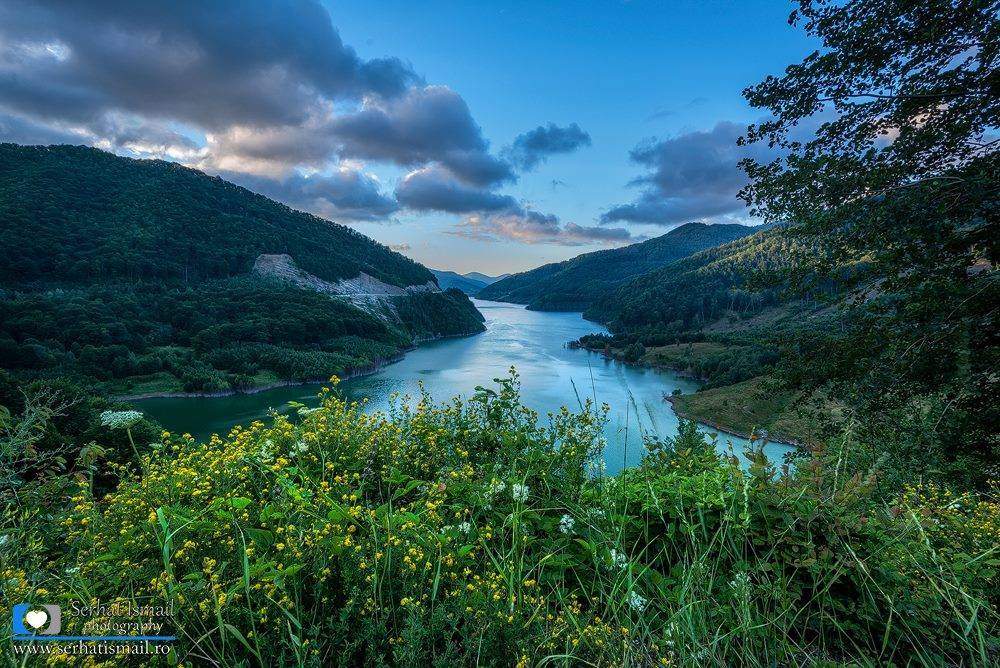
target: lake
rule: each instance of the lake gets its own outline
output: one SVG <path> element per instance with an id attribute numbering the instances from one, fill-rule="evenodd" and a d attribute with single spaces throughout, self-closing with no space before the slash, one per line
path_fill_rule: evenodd
<path id="1" fill-rule="evenodd" d="M 529 311 L 520 305 L 474 300 L 486 319 L 487 332 L 470 337 L 440 340 L 422 344 L 399 361 L 373 374 L 344 381 L 338 387 L 351 399 L 368 398 L 370 411 L 388 408 L 390 395 L 397 392 L 418 398 L 420 382 L 439 402 L 457 395 L 469 396 L 477 385 L 490 386 L 494 378 L 505 376 L 513 365 L 521 377 L 522 402 L 544 416 L 566 405 L 575 410 L 588 397 L 612 407 L 605 433 L 608 444 L 605 454 L 606 470 L 613 473 L 638 462 L 642 454 L 642 432 L 672 437 L 679 422 L 670 405 L 661 398 L 678 387 L 684 393 L 696 391 L 698 382 L 673 373 L 628 366 L 585 350 L 566 348 L 566 343 L 588 333 L 607 331 L 600 325 L 584 320 L 580 313 L 556 313 Z M 156 398 L 133 402 L 171 431 L 187 432 L 201 439 L 266 416 L 270 409 L 283 410 L 289 401 L 315 404 L 320 384 L 278 388 L 254 394 L 212 398 Z M 739 456 L 748 444 L 745 439 L 719 433 L 719 450 L 732 447 Z M 793 447 L 782 444 L 768 444 L 764 451 L 777 462 Z M 710 427 L 703 427 L 704 433 L 715 433 Z"/>

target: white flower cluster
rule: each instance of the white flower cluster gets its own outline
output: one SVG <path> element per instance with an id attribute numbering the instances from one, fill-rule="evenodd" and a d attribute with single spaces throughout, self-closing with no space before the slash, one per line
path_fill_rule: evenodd
<path id="1" fill-rule="evenodd" d="M 561 519 L 559 528 L 562 533 L 569 535 L 573 533 L 574 529 L 575 521 L 573 517 L 568 514 L 564 514 Z"/>
<path id="2" fill-rule="evenodd" d="M 730 588 L 736 593 L 744 595 L 748 593 L 750 588 L 750 579 L 748 574 L 744 572 L 739 572 L 729 584 Z"/>
<path id="3" fill-rule="evenodd" d="M 611 563 L 612 567 L 618 570 L 622 570 L 628 565 L 628 559 L 626 555 L 617 551 L 616 549 L 611 549 L 610 552 Z"/>
<path id="4" fill-rule="evenodd" d="M 103 411 L 100 416 L 101 424 L 106 427 L 113 429 L 129 428 L 143 418 L 143 413 L 135 410 L 129 410 L 125 411 Z"/>
<path id="5" fill-rule="evenodd" d="M 513 484 L 511 487 L 512 499 L 517 502 L 523 502 L 527 500 L 530 491 L 528 486 L 521 484 Z"/>
<path id="6" fill-rule="evenodd" d="M 637 593 L 637 592 L 633 590 L 629 592 L 628 603 L 636 612 L 642 612 L 645 608 L 648 602 L 646 598 Z"/>
<path id="7" fill-rule="evenodd" d="M 298 453 L 305 453 L 308 449 L 308 445 L 303 441 L 298 441 L 295 447 Z"/>
<path id="8" fill-rule="evenodd" d="M 464 521 L 457 526 L 457 529 L 461 532 L 466 534 L 470 533 L 471 529 L 472 529 L 471 525 L 468 521 Z"/>

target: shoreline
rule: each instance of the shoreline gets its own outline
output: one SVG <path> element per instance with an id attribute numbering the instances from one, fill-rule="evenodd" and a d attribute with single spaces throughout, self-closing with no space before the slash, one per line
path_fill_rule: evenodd
<path id="1" fill-rule="evenodd" d="M 233 389 L 210 392 L 154 392 L 131 395 L 116 395 L 110 398 L 119 401 L 137 401 L 160 398 L 219 398 L 240 395 L 251 395 L 283 387 L 292 387 L 326 383 L 329 382 L 329 377 L 316 379 L 302 380 L 284 380 L 238 390 Z M 373 374 L 392 364 L 401 361 L 405 356 L 405 352 L 369 366 L 346 371 L 342 374 L 334 374 L 342 381 Z"/>
<path id="2" fill-rule="evenodd" d="M 205 392 L 151 392 L 127 395 L 112 395 L 111 399 L 119 401 L 138 401 L 162 398 L 219 398 L 240 395 L 251 395 L 283 387 L 292 387 L 326 383 L 329 382 L 329 377 L 304 380 L 283 380 L 238 390 L 234 389 Z M 414 345 L 401 350 L 398 354 L 375 362 L 370 365 L 348 369 L 342 374 L 334 374 L 342 381 L 370 375 L 404 359 L 406 354 L 416 349 L 419 345 L 445 339 L 470 337 L 483 332 L 479 331 L 463 334 L 456 334 L 414 339 Z"/>
<path id="3" fill-rule="evenodd" d="M 750 440 L 750 435 L 714 421 L 695 417 L 679 409 L 675 401 L 676 397 L 664 393 L 663 400 L 670 404 L 673 411 L 679 418 L 693 421 L 729 435 Z M 705 382 L 706 379 L 680 369 L 639 362 L 631 363 L 613 356 L 605 357 L 625 365 L 637 368 L 653 369 L 659 371 L 668 371 L 681 377 Z M 766 443 L 774 443 L 802 449 L 807 447 L 803 444 L 792 439 L 774 437 L 769 434 Z M 604 351 L 580 345 L 577 348 L 602 355 Z"/>
<path id="4" fill-rule="evenodd" d="M 750 440 L 750 435 L 722 425 L 716 422 L 709 420 L 695 417 L 679 409 L 675 402 L 676 396 L 664 394 L 663 400 L 671 405 L 673 411 L 679 418 L 692 421 L 712 428 L 720 432 L 745 439 Z M 806 449 L 803 444 L 794 440 L 774 437 L 770 435 L 765 439 L 765 443 L 773 443 L 785 445 L 802 449 Z"/>

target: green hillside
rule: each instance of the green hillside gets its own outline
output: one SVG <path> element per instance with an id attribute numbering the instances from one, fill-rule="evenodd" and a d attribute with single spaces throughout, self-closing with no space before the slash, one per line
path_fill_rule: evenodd
<path id="1" fill-rule="evenodd" d="M 348 228 L 295 210 L 217 178 L 169 162 L 125 159 L 91 148 L 65 146 L 29 147 L 5 144 L 0 145 L 0 278 L 0 357 L 3 367 L 28 377 L 67 376 L 107 393 L 128 394 L 163 391 L 227 392 L 285 380 L 313 380 L 362 369 L 395 357 L 416 340 L 483 331 L 482 317 L 461 291 L 425 291 L 434 278 L 428 269 Z M 324 286 L 365 274 L 381 282 L 388 295 L 367 302 L 303 289 L 279 278 L 253 275 L 254 261 L 261 255 L 287 254 L 298 268 Z M 423 292 L 405 293 L 406 286 L 418 286 Z"/>
<path id="2" fill-rule="evenodd" d="M 548 264 L 533 270 L 511 276 L 486 287 L 478 296 L 484 299 L 528 304 L 528 309 L 550 311 L 584 311 L 598 298 L 631 279 L 702 250 L 726 243 L 754 233 L 756 229 L 740 225 L 708 225 L 701 223 L 688 223 L 654 239 L 624 247 L 585 254 L 564 262 Z"/>
<path id="3" fill-rule="evenodd" d="M 0 284 L 46 281 L 89 282 L 122 279 L 130 281 L 155 279 L 192 281 L 248 274 L 259 254 L 287 253 L 303 270 L 329 281 L 354 277 L 361 271 L 389 284 L 401 286 L 422 284 L 434 279 L 425 267 L 346 227 L 303 213 L 223 180 L 171 162 L 122 158 L 93 148 L 69 146 L 38 147 L 0 144 L 0 229 L 6 242 L 0 247 Z"/>
<path id="4" fill-rule="evenodd" d="M 585 312 L 586 318 L 611 324 L 613 330 L 623 331 L 654 327 L 661 330 L 667 328 L 683 331 L 695 329 L 726 316 L 747 317 L 779 303 L 783 285 L 782 274 L 793 267 L 795 258 L 807 252 L 816 252 L 813 247 L 785 233 L 782 228 L 771 227 L 729 243 L 713 247 L 644 274 L 599 298 Z"/>

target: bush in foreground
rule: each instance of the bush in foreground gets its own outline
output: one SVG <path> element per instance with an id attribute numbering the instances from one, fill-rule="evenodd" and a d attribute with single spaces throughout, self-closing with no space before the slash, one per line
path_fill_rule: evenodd
<path id="1" fill-rule="evenodd" d="M 2 580 L 7 601 L 67 604 L 71 600 L 173 604 L 176 660 L 227 665 L 691 665 L 990 664 L 996 662 L 1000 505 L 990 496 L 957 495 L 929 484 L 878 492 L 877 474 L 848 470 L 841 455 L 853 446 L 846 438 L 781 475 L 759 455 L 746 472 L 731 458 L 718 455 L 690 423 L 668 442 L 650 441 L 642 465 L 613 478 L 600 475 L 603 412 L 590 404 L 578 415 L 564 409 L 541 428 L 534 413 L 520 405 L 516 375 L 463 401 L 435 404 L 426 396 L 412 408 L 400 400 L 389 413 L 370 413 L 324 389 L 318 409 L 301 408 L 295 423 L 279 415 L 203 443 L 169 433 L 135 468 L 122 471 L 117 491 L 95 500 L 86 475 L 63 479 L 65 506 L 46 479 L 4 499 Z"/>

